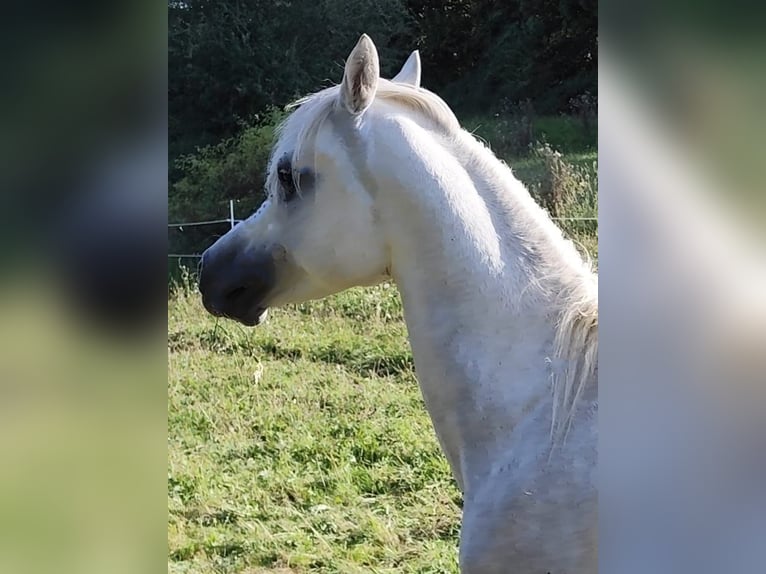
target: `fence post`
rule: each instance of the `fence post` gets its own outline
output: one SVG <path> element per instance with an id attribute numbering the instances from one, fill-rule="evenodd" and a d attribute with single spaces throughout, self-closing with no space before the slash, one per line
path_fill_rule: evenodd
<path id="1" fill-rule="evenodd" d="M 235 223 L 234 216 L 234 209 L 233 200 L 230 200 L 230 225 L 233 230 L 233 228 Z"/>

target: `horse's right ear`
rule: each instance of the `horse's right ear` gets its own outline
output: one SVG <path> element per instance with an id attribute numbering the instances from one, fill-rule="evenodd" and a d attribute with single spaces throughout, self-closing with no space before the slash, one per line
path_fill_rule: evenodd
<path id="1" fill-rule="evenodd" d="M 360 114 L 370 106 L 374 99 L 377 89 L 379 77 L 379 60 L 376 48 L 370 37 L 363 33 L 358 42 L 347 59 L 340 91 L 340 100 L 344 107 L 352 114 L 356 115 Z"/>

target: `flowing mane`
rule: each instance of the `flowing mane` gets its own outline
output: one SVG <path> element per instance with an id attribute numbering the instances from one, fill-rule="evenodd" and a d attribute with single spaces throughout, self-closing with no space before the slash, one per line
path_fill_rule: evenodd
<path id="1" fill-rule="evenodd" d="M 563 440 L 569 428 L 580 396 L 588 384 L 597 384 L 598 336 L 598 306 L 597 293 L 586 289 L 577 289 L 573 291 L 566 291 L 561 298 L 554 342 L 554 361 L 563 363 L 560 369 L 554 368 L 552 384 L 554 397 L 554 409 L 552 419 L 552 437 Z"/>

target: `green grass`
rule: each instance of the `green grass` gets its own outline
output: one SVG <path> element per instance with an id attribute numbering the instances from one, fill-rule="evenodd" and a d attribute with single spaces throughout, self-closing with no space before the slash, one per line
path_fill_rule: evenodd
<path id="1" fill-rule="evenodd" d="M 168 416 L 169 438 L 169 556 L 171 572 L 455 572 L 460 497 L 436 442 L 418 390 L 396 290 L 383 286 L 372 289 L 354 290 L 323 301 L 275 311 L 263 327 L 249 329 L 205 315 L 196 295 L 181 289 L 170 302 Z"/>
<path id="2" fill-rule="evenodd" d="M 324 300 L 272 311 L 266 324 L 253 329 L 207 315 L 193 289 L 177 288 L 169 300 L 168 329 L 168 572 L 223 573 L 457 573 L 457 551 L 461 498 L 434 435 L 416 381 L 398 294 L 391 284 L 373 288 L 352 290 Z M 509 162 L 533 190 L 545 178 L 545 160 L 539 157 Z M 580 245 L 595 247 L 597 239 L 591 229 L 573 231 Z M 573 157 L 587 172 L 596 157 L 588 154 Z M 586 199 L 581 204 L 595 210 L 595 203 Z"/>

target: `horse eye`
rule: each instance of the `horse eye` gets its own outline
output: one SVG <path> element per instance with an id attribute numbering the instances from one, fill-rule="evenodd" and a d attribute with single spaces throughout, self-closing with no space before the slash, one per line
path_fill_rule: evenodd
<path id="1" fill-rule="evenodd" d="M 289 162 L 280 162 L 277 168 L 277 175 L 284 194 L 284 199 L 286 202 L 292 200 L 296 194 L 296 190 L 295 183 L 291 167 Z"/>

